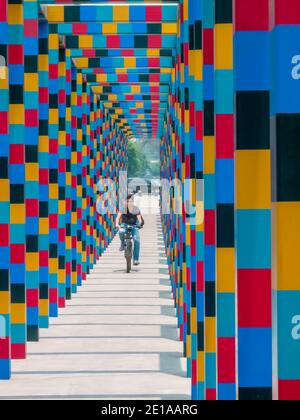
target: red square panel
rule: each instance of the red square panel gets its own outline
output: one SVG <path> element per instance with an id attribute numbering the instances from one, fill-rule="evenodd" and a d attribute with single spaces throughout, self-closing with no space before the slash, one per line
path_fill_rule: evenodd
<path id="1" fill-rule="evenodd" d="M 58 228 L 58 215 L 56 214 L 50 214 L 49 217 L 49 225 L 51 229 L 55 229 Z"/>
<path id="2" fill-rule="evenodd" d="M 149 35 L 148 38 L 148 48 L 162 48 L 162 39 L 161 35 Z"/>
<path id="3" fill-rule="evenodd" d="M 216 230 L 215 215 L 215 211 L 213 210 L 206 210 L 205 213 L 205 245 L 214 245 L 216 241 Z"/>
<path id="4" fill-rule="evenodd" d="M 73 31 L 73 34 L 87 34 L 87 25 L 85 24 L 74 23 L 72 27 Z"/>
<path id="5" fill-rule="evenodd" d="M 235 27 L 237 31 L 250 31 L 269 30 L 269 0 L 235 0 Z"/>
<path id="6" fill-rule="evenodd" d="M 9 359 L 10 355 L 10 341 L 9 337 L 5 338 L 2 338 L 0 344 L 0 359 Z"/>
<path id="7" fill-rule="evenodd" d="M 22 144 L 11 144 L 10 147 L 10 164 L 22 164 L 24 163 L 25 155 L 24 145 Z"/>
<path id="8" fill-rule="evenodd" d="M 32 19 L 25 19 L 24 22 L 24 36 L 27 37 L 37 37 L 38 35 L 38 20 Z"/>
<path id="9" fill-rule="evenodd" d="M 149 22 L 159 22 L 159 24 L 162 20 L 162 7 L 160 6 L 155 5 L 151 6 L 147 6 L 146 11 L 146 21 Z"/>
<path id="10" fill-rule="evenodd" d="M 4 135 L 8 134 L 8 113 L 6 112 L 0 112 L 0 135 Z"/>
<path id="11" fill-rule="evenodd" d="M 58 141 L 55 139 L 49 139 L 49 152 L 52 154 L 58 154 Z"/>
<path id="12" fill-rule="evenodd" d="M 9 225 L 5 224 L 0 224 L 0 247 L 5 247 L 9 246 Z"/>
<path id="13" fill-rule="evenodd" d="M 240 328 L 268 328 L 272 326 L 272 298 L 271 291 L 272 287 L 271 282 L 271 270 L 265 269 L 238 269 L 238 324 Z"/>
<path id="14" fill-rule="evenodd" d="M 26 303 L 28 307 L 38 307 L 39 303 L 39 290 L 37 289 L 27 289 L 26 294 Z"/>
<path id="15" fill-rule="evenodd" d="M 32 199 L 27 199 L 26 202 L 26 216 L 29 217 L 38 217 L 39 215 L 39 204 L 38 200 Z"/>
<path id="16" fill-rule="evenodd" d="M 49 103 L 48 102 L 48 88 L 41 88 L 43 87 L 39 88 L 39 102 L 45 104 Z"/>
<path id="17" fill-rule="evenodd" d="M 38 125 L 38 111 L 34 110 L 25 110 L 25 123 L 26 127 L 37 127 Z"/>
<path id="18" fill-rule="evenodd" d="M 0 0 L 0 22 L 6 22 L 7 20 L 7 0 Z"/>
<path id="19" fill-rule="evenodd" d="M 49 302 L 52 303 L 57 303 L 58 301 L 58 289 L 56 288 L 51 288 L 53 289 L 49 289 Z"/>
<path id="20" fill-rule="evenodd" d="M 120 48 L 120 36 L 116 36 L 112 35 L 113 36 L 107 36 L 107 48 Z"/>
<path id="21" fill-rule="evenodd" d="M 8 45 L 8 60 L 9 64 L 17 65 L 19 64 L 23 64 L 24 62 L 24 50 L 23 45 Z"/>
<path id="22" fill-rule="evenodd" d="M 218 341 L 218 382 L 221 383 L 235 383 L 236 370 L 235 343 L 235 338 L 219 338 Z"/>
<path id="23" fill-rule="evenodd" d="M 203 34 L 203 43 L 204 47 L 203 51 L 204 57 L 204 64 L 207 65 L 212 65 L 214 62 L 214 33 L 213 29 L 204 29 Z"/>
<path id="24" fill-rule="evenodd" d="M 40 266 L 44 267 L 48 267 L 49 261 L 49 255 L 48 251 L 40 251 L 39 254 L 39 262 Z"/>
<path id="25" fill-rule="evenodd" d="M 216 389 L 206 389 L 206 400 L 209 401 L 216 401 Z"/>
<path id="26" fill-rule="evenodd" d="M 49 173 L 48 169 L 40 169 L 39 172 L 39 184 L 42 185 L 48 185 L 49 181 Z"/>
<path id="27" fill-rule="evenodd" d="M 300 23 L 300 4 L 299 0 L 271 0 L 275 2 L 275 23 L 278 24 L 292 24 L 299 25 Z"/>
<path id="28" fill-rule="evenodd" d="M 292 401 L 300 401 L 300 379 L 298 380 L 279 380 L 279 400 Z"/>
<path id="29" fill-rule="evenodd" d="M 26 344 L 12 344 L 11 347 L 11 358 L 16 360 L 17 359 L 21 360 L 26 358 Z"/>
<path id="30" fill-rule="evenodd" d="M 25 245 L 19 244 L 11 244 L 10 251 L 11 264 L 25 264 Z"/>
<path id="31" fill-rule="evenodd" d="M 52 79 L 57 79 L 58 77 L 58 65 L 54 64 L 50 64 L 49 67 L 49 78 Z"/>
<path id="32" fill-rule="evenodd" d="M 220 115 L 222 114 L 216 116 L 216 159 L 232 159 L 234 155 L 234 115 Z"/>

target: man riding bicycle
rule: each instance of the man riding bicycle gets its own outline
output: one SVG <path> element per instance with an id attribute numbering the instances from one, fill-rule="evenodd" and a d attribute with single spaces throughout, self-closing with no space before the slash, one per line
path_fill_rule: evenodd
<path id="1" fill-rule="evenodd" d="M 119 212 L 116 219 L 116 227 L 119 231 L 119 234 L 121 242 L 120 252 L 123 252 L 125 249 L 125 230 L 122 226 L 122 224 L 133 226 L 132 233 L 134 244 L 133 258 L 135 266 L 139 265 L 140 247 L 140 241 L 139 226 L 143 226 L 144 222 L 139 208 L 134 205 L 134 195 L 132 194 L 127 197 L 127 210 L 125 213 Z"/>

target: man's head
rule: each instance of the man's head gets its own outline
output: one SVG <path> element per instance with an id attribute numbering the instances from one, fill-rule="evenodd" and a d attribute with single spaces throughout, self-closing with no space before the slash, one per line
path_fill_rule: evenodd
<path id="1" fill-rule="evenodd" d="M 133 194 L 129 194 L 127 197 L 127 203 L 128 207 L 130 207 L 134 206 L 134 196 Z"/>

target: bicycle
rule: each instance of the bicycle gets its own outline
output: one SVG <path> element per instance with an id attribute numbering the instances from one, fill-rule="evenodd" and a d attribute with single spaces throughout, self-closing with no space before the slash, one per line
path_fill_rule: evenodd
<path id="1" fill-rule="evenodd" d="M 141 229 L 141 226 L 137 225 L 133 225 L 123 224 L 121 226 L 125 231 L 124 241 L 125 243 L 125 250 L 124 254 L 126 261 L 126 272 L 130 274 L 132 267 L 133 247 L 133 230 L 136 229 Z"/>

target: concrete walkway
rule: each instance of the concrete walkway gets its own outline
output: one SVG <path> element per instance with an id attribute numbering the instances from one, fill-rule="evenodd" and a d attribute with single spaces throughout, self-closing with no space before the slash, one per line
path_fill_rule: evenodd
<path id="1" fill-rule="evenodd" d="M 60 317 L 51 321 L 50 330 L 41 330 L 41 339 L 39 343 L 28 343 L 28 358 L 23 361 L 13 361 L 13 375 L 10 381 L 0 383 L 0 399 L 122 399 L 126 400 L 147 399 L 159 400 L 168 399 L 190 399 L 190 379 L 186 378 L 185 361 L 182 356 L 183 347 L 178 338 L 177 326 L 164 250 L 156 199 L 151 199 L 152 213 L 145 216 L 146 223 L 145 228 L 141 231 L 142 243 L 141 265 L 130 274 L 125 274 L 125 258 L 119 251 L 119 239 L 115 239 L 88 279 L 65 309 L 60 310 Z M 143 200 L 140 204 L 145 208 L 148 204 Z"/>

